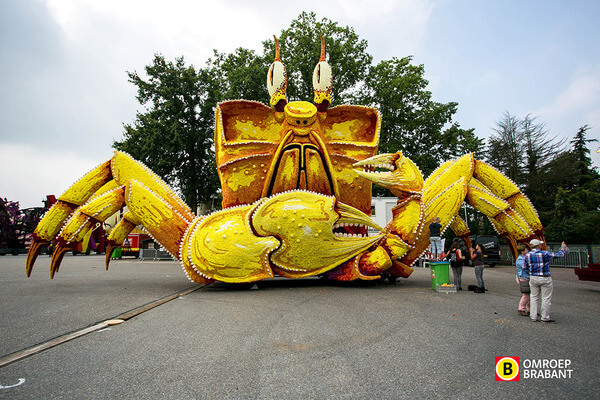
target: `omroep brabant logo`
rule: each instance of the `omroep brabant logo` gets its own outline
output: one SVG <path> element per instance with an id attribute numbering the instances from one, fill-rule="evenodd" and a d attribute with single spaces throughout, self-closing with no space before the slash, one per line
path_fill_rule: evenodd
<path id="1" fill-rule="evenodd" d="M 506 356 L 502 357 L 495 357 L 495 381 L 519 381 L 521 377 L 525 379 L 568 379 L 572 378 L 573 369 L 571 368 L 572 362 L 570 359 L 523 359 L 521 363 L 520 357 L 513 357 Z"/>

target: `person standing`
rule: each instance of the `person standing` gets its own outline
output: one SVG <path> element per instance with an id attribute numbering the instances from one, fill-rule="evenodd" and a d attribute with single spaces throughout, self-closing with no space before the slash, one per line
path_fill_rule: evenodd
<path id="1" fill-rule="evenodd" d="M 463 258 L 459 243 L 455 241 L 452 244 L 448 252 L 444 256 L 444 258 L 449 260 L 451 268 L 453 273 L 454 283 L 457 288 L 457 290 L 462 291 L 462 280 Z"/>
<path id="2" fill-rule="evenodd" d="M 474 266 L 475 274 L 477 281 L 478 286 L 474 293 L 486 293 L 485 284 L 483 278 L 483 271 L 484 267 L 483 256 L 483 250 L 481 244 L 477 243 L 475 249 L 471 249 L 471 257 L 473 261 Z"/>
<path id="3" fill-rule="evenodd" d="M 524 316 L 528 316 L 530 312 L 530 299 L 529 272 L 523 268 L 524 261 L 527 250 L 524 245 L 521 244 L 516 247 L 519 255 L 515 263 L 517 271 L 516 276 L 516 280 L 519 285 L 520 291 L 522 294 L 522 296 L 518 306 L 518 313 Z"/>
<path id="4" fill-rule="evenodd" d="M 532 250 L 525 255 L 523 268 L 530 274 L 530 317 L 533 322 L 537 322 L 538 310 L 539 306 L 541 321 L 547 323 L 556 322 L 550 316 L 550 310 L 553 291 L 553 283 L 550 272 L 549 263 L 552 258 L 564 257 L 566 248 L 565 242 L 562 242 L 561 249 L 557 252 L 553 252 L 541 250 L 542 242 L 537 239 L 531 239 L 530 244 Z"/>
<path id="5" fill-rule="evenodd" d="M 440 217 L 434 217 L 431 224 L 429 225 L 430 237 L 430 241 L 431 251 L 434 255 L 434 259 L 437 261 L 442 253 L 441 244 L 441 232 L 442 226 L 440 223 Z"/>

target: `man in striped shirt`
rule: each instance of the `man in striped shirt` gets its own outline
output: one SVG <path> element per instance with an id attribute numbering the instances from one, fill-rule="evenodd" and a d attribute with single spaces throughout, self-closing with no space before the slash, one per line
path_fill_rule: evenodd
<path id="1" fill-rule="evenodd" d="M 553 289 L 553 282 L 550 274 L 549 263 L 552 258 L 561 257 L 565 255 L 566 244 L 563 241 L 561 248 L 558 252 L 553 252 L 541 250 L 542 241 L 536 239 L 530 240 L 531 251 L 525 255 L 523 268 L 529 271 L 530 277 L 530 317 L 533 322 L 537 322 L 538 306 L 541 296 L 541 321 L 547 323 L 556 322 L 549 316 Z"/>

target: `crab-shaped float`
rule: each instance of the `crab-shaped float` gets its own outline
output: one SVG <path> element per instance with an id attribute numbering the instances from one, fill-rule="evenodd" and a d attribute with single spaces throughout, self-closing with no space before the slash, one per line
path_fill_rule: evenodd
<path id="1" fill-rule="evenodd" d="M 313 75 L 314 103 L 286 100 L 286 70 L 280 59 L 277 41 L 275 59 L 268 71 L 267 84 L 271 98 L 269 106 L 246 100 L 225 101 L 217 105 L 214 145 L 223 198 L 222 210 L 206 216 L 196 216 L 162 180 L 145 166 L 120 152 L 84 176 L 66 191 L 38 225 L 27 258 L 28 277 L 42 246 L 54 240 L 56 244 L 50 267 L 51 278 L 55 275 L 66 250 L 77 249 L 88 230 L 126 206 L 128 210 L 109 236 L 106 263 L 107 269 L 112 250 L 121 244 L 134 227 L 141 225 L 181 263 L 188 277 L 195 282 L 250 282 L 278 276 L 297 278 L 319 275 L 335 280 L 378 279 L 384 274 L 395 277 L 408 277 L 413 271 L 411 266 L 429 245 L 428 226 L 436 215 L 445 229 L 449 227 L 469 244 L 469 230 L 457 214 L 464 200 L 488 216 L 499 233 L 507 239 L 514 254 L 517 243 L 536 238 L 543 240 L 542 226 L 532 204 L 508 178 L 470 154 L 444 163 L 425 180 L 416 165 L 401 153 L 377 155 L 381 118 L 375 108 L 347 105 L 331 107 L 332 71 L 325 58 L 324 42 L 321 37 L 321 56 Z M 371 221 L 371 181 L 388 189 L 399 198 L 391 220 L 384 228 Z M 368 227 L 380 232 L 368 237 Z"/>

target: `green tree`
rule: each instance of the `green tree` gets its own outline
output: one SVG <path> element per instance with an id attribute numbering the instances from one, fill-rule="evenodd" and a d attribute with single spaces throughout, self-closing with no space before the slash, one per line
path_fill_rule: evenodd
<path id="1" fill-rule="evenodd" d="M 509 113 L 505 112 L 501 120 L 497 121 L 496 127 L 492 128 L 493 133 L 488 139 L 487 162 L 502 172 L 508 177 L 516 182 L 521 182 L 522 166 L 522 134 L 520 130 L 520 121 Z"/>
<path id="2" fill-rule="evenodd" d="M 214 53 L 214 58 L 208 60 L 207 64 L 210 71 L 214 78 L 218 80 L 220 91 L 219 100 L 229 100 L 238 99 L 253 100 L 262 102 L 266 102 L 269 97 L 266 85 L 266 75 L 271 62 L 266 55 L 259 56 L 255 51 L 242 48 L 237 48 L 234 53 L 229 54 L 219 53 L 215 50 Z"/>
<path id="3" fill-rule="evenodd" d="M 544 225 L 548 224 L 555 214 L 556 204 L 556 195 L 559 188 L 566 190 L 573 190 L 578 186 L 577 181 L 577 174 L 575 168 L 575 158 L 572 152 L 566 151 L 561 154 L 544 166 L 542 170 L 538 175 L 538 179 L 533 191 L 534 195 L 530 197 L 536 208 Z"/>
<path id="4" fill-rule="evenodd" d="M 573 140 L 571 140 L 572 152 L 576 161 L 575 168 L 577 173 L 579 185 L 584 185 L 600 177 L 597 170 L 593 165 L 590 155 L 590 151 L 586 144 L 599 141 L 596 139 L 586 139 L 586 133 L 591 128 L 587 124 L 581 127 L 580 127 Z"/>
<path id="5" fill-rule="evenodd" d="M 145 71 L 149 78 L 145 79 L 136 72 L 128 72 L 129 81 L 137 87 L 137 100 L 147 108 L 145 113 L 138 112 L 134 123 L 125 125 L 124 139 L 112 143 L 115 149 L 127 152 L 147 165 L 172 186 L 178 188 L 185 202 L 194 210 L 202 202 L 208 203 L 219 187 L 215 172 L 215 163 L 212 149 L 213 143 L 214 107 L 220 96 L 217 82 L 209 69 L 196 69 L 192 66 L 186 66 L 183 57 L 176 59 L 174 63 L 165 61 L 164 56 L 156 54 L 151 65 L 146 66 Z"/>
<path id="6" fill-rule="evenodd" d="M 496 123 L 496 127 L 492 128 L 493 133 L 488 140 L 487 153 L 487 162 L 513 180 L 535 202 L 541 195 L 539 182 L 540 176 L 549 163 L 565 151 L 564 140 L 560 140 L 556 137 L 550 137 L 544 123 L 535 122 L 537 118 L 529 115 L 521 119 L 505 112 L 501 120 Z"/>
<path id="7" fill-rule="evenodd" d="M 600 176 L 592 162 L 587 144 L 597 141 L 586 139 L 586 134 L 589 129 L 588 124 L 580 127 L 573 140 L 569 141 L 572 149 L 548 165 L 547 175 L 541 179 L 540 185 L 546 188 L 546 196 L 553 200 L 552 208 L 546 208 L 540 213 L 542 221 L 545 224 L 549 240 L 556 241 L 566 240 L 577 243 L 598 243 L 600 239 L 600 232 L 598 228 L 600 224 Z"/>
<path id="8" fill-rule="evenodd" d="M 550 139 L 544 123 L 537 123 L 536 118 L 529 115 L 522 119 L 505 112 L 501 120 L 497 121 L 496 127 L 492 128 L 494 134 L 489 138 L 487 154 L 488 162 L 517 183 L 529 187 L 532 180 L 534 180 L 542 168 L 546 164 L 559 154 L 564 151 L 564 140 L 559 140 L 555 137 Z"/>
<path id="9" fill-rule="evenodd" d="M 554 212 L 547 222 L 546 228 L 548 240 L 553 241 L 560 241 L 564 240 L 574 243 L 584 243 L 591 244 L 600 242 L 600 231 L 597 229 L 600 224 L 600 180 L 596 179 L 577 189 L 567 190 L 559 187 L 555 197 L 556 208 Z"/>
<path id="10" fill-rule="evenodd" d="M 453 123 L 450 127 L 445 130 L 442 135 L 442 159 L 445 160 L 458 157 L 468 153 L 473 153 L 476 159 L 483 159 L 485 154 L 485 149 L 484 140 L 476 136 L 474 128 L 468 129 L 461 129 L 458 123 Z"/>
<path id="11" fill-rule="evenodd" d="M 548 132 L 545 127 L 545 123 L 536 123 L 537 117 L 532 117 L 528 114 L 520 123 L 524 154 L 523 161 L 524 175 L 533 175 L 542 168 L 542 166 L 564 150 L 564 140 L 560 140 L 555 144 L 556 138 L 548 139 Z"/>
<path id="12" fill-rule="evenodd" d="M 456 112 L 458 104 L 454 102 L 440 103 L 432 101 L 432 93 L 426 90 L 428 82 L 424 77 L 424 65 L 412 65 L 412 57 L 386 59 L 370 69 L 366 78 L 362 98 L 363 103 L 378 108 L 382 114 L 380 152 L 393 152 L 400 150 L 415 162 L 427 177 L 442 161 L 459 156 L 464 152 L 477 151 L 482 142 L 474 136 L 474 130 L 462 130 L 458 124 L 454 124 L 444 131 L 444 127 L 452 121 L 452 117 Z"/>

